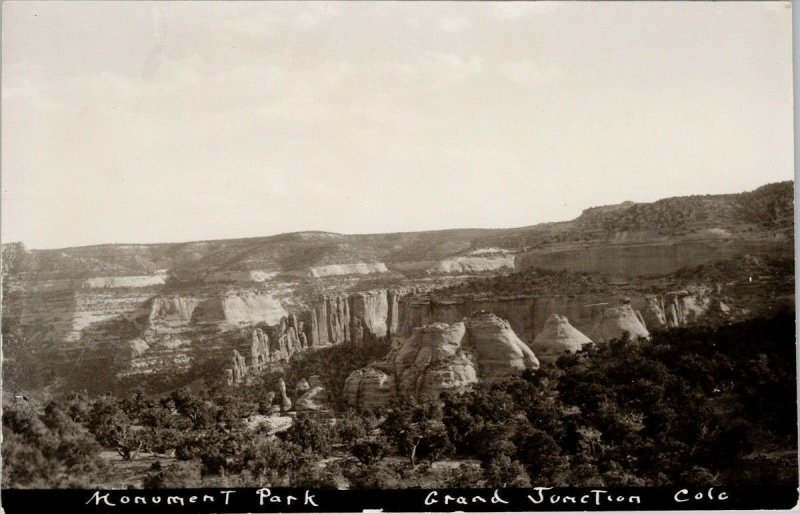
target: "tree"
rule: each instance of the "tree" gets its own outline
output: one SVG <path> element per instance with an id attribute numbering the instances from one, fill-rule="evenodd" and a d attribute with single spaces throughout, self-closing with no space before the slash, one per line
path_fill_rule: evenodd
<path id="1" fill-rule="evenodd" d="M 373 426 L 378 422 L 373 418 L 368 418 L 354 411 L 347 411 L 336 425 L 336 431 L 338 439 L 345 444 L 349 445 L 359 439 L 366 437 Z"/>
<path id="2" fill-rule="evenodd" d="M 489 462 L 484 471 L 484 476 L 489 487 L 496 487 L 500 488 L 513 487 L 530 487 L 530 480 L 524 467 L 517 461 L 512 459 L 506 455 L 500 455 Z"/>
<path id="3" fill-rule="evenodd" d="M 2 479 L 4 487 L 37 487 L 41 488 L 64 487 L 88 487 L 105 468 L 105 464 L 99 457 L 100 447 L 92 436 L 80 425 L 72 420 L 55 402 L 51 402 L 43 409 L 35 402 L 12 402 L 4 402 L 3 409 Z"/>
<path id="4" fill-rule="evenodd" d="M 383 437 L 366 437 L 355 440 L 350 447 L 350 452 L 362 463 L 366 465 L 371 465 L 379 461 L 389 452 L 390 448 L 387 440 Z"/>
<path id="5" fill-rule="evenodd" d="M 289 429 L 282 434 L 285 441 L 296 444 L 301 448 L 321 455 L 325 457 L 329 455 L 332 449 L 331 445 L 335 434 L 331 426 L 325 422 L 320 422 L 307 413 L 302 413 L 296 419 Z"/>
<path id="6" fill-rule="evenodd" d="M 517 435 L 518 460 L 524 464 L 530 478 L 534 483 L 544 483 L 556 485 L 562 485 L 564 478 L 563 474 L 567 471 L 567 459 L 558 443 L 548 434 L 538 429 L 528 426 L 526 430 Z"/>
<path id="7" fill-rule="evenodd" d="M 389 440 L 393 442 L 400 453 L 408 457 L 412 468 L 416 465 L 418 455 L 434 459 L 452 448 L 444 425 L 441 420 L 441 410 L 438 403 L 419 403 L 412 398 L 397 398 L 390 404 L 389 411 L 382 425 L 382 430 Z"/>
<path id="8" fill-rule="evenodd" d="M 95 401 L 89 414 L 88 427 L 100 443 L 113 449 L 125 460 L 130 460 L 135 454 L 143 449 L 145 441 L 143 434 L 132 426 L 131 421 L 122 409 L 116 399 L 104 397 Z"/>
<path id="9" fill-rule="evenodd" d="M 158 460 L 151 467 L 143 482 L 144 487 L 150 489 L 175 488 L 194 488 L 201 487 L 201 467 L 199 461 L 192 461 L 178 462 L 163 466 Z"/>
<path id="10" fill-rule="evenodd" d="M 179 414 L 189 419 L 195 429 L 204 429 L 210 427 L 213 423 L 216 417 L 216 409 L 213 404 L 205 400 L 201 400 L 191 393 L 187 388 L 183 388 L 172 393 L 169 398 L 172 403 Z"/>

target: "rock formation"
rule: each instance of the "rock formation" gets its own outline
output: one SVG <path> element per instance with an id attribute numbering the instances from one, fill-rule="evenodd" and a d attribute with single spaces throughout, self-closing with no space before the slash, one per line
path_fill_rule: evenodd
<path id="1" fill-rule="evenodd" d="M 513 270 L 515 265 L 514 260 L 514 256 L 509 254 L 499 254 L 501 255 L 479 256 L 460 256 L 442 260 L 426 271 L 429 273 L 474 273 L 492 271 L 503 269 Z"/>
<path id="2" fill-rule="evenodd" d="M 482 380 L 492 380 L 502 378 L 512 370 L 533 369 L 538 369 L 539 361 L 530 348 L 516 336 L 508 321 L 488 312 L 474 313 L 467 321 L 467 329 L 469 333 L 470 344 L 477 356 L 478 369 Z"/>
<path id="3" fill-rule="evenodd" d="M 621 305 L 614 307 L 610 307 L 606 304 L 598 304 L 589 306 L 594 312 L 593 318 L 594 322 L 587 335 L 594 341 L 602 342 L 621 338 L 627 333 L 630 339 L 649 338 L 650 334 L 645 326 L 644 321 L 640 313 L 632 308 L 630 302 L 626 302 Z"/>
<path id="4" fill-rule="evenodd" d="M 280 398 L 280 408 L 283 413 L 290 411 L 292 408 L 292 403 L 286 393 L 286 386 L 282 377 L 278 381 L 278 391 Z"/>
<path id="5" fill-rule="evenodd" d="M 571 325 L 566 317 L 558 314 L 552 314 L 545 323 L 544 327 L 535 338 L 532 348 L 540 361 L 547 363 L 553 363 L 560 357 L 566 353 L 576 353 L 581 350 L 584 345 L 592 342 L 590 339 Z"/>
<path id="6" fill-rule="evenodd" d="M 309 377 L 307 381 L 303 380 L 309 388 L 295 401 L 295 411 L 319 411 L 328 409 L 328 392 L 317 375 Z"/>
<path id="7" fill-rule="evenodd" d="M 270 362 L 270 356 L 269 337 L 260 328 L 256 328 L 253 332 L 250 350 L 251 358 L 251 365 L 258 368 L 267 363 Z"/>
<path id="8" fill-rule="evenodd" d="M 270 362 L 287 361 L 295 353 L 307 347 L 306 335 L 302 331 L 302 326 L 298 332 L 299 325 L 295 316 L 281 318 L 279 325 L 279 335 L 277 339 L 277 347 L 271 349 L 270 358 Z"/>
<path id="9" fill-rule="evenodd" d="M 540 365 L 535 355 L 515 334 L 507 322 L 490 313 L 479 312 L 463 321 L 450 324 L 440 322 L 416 328 L 410 337 L 396 339 L 391 350 L 384 359 L 352 373 L 345 382 L 344 394 L 350 405 L 369 408 L 385 404 L 395 394 L 434 398 L 445 390 L 463 390 L 480 380 L 495 381 L 524 369 L 537 369 Z"/>
<path id="10" fill-rule="evenodd" d="M 243 382 L 247 374 L 247 367 L 244 356 L 241 355 L 237 350 L 233 350 L 232 361 L 232 384 L 229 385 L 239 384 Z"/>
<path id="11" fill-rule="evenodd" d="M 168 297 L 154 297 L 150 302 L 150 312 L 148 318 L 151 325 L 158 321 L 166 320 L 187 323 L 192 319 L 192 315 L 200 300 L 192 297 L 170 296 Z"/>
<path id="12" fill-rule="evenodd" d="M 248 292 L 210 297 L 198 304 L 194 310 L 192 316 L 192 322 L 210 322 L 236 324 L 265 322 L 271 324 L 276 323 L 287 314 L 281 305 L 272 295 Z"/>
<path id="13" fill-rule="evenodd" d="M 385 372 L 383 368 L 391 367 L 381 362 L 355 371 L 346 380 L 344 388 L 344 394 L 349 404 L 356 407 L 365 408 L 372 408 L 385 405 L 397 394 L 394 377 L 391 370 Z"/>
<path id="14" fill-rule="evenodd" d="M 381 262 L 368 263 L 360 262 L 359 263 L 327 265 L 321 266 L 316 266 L 309 268 L 309 272 L 312 277 L 317 278 L 333 276 L 356 275 L 361 275 L 377 273 L 386 273 L 389 271 L 385 264 Z"/>

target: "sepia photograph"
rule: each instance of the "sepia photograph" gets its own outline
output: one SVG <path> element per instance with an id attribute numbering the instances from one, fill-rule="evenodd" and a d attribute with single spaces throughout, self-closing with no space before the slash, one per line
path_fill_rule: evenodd
<path id="1" fill-rule="evenodd" d="M 2 265 L 2 472 L 0 500 L 4 512 L 362 512 L 790 509 L 798 504 L 798 424 L 796 352 L 792 2 L 516 2 L 207 2 L 5 1 L 2 5 L 2 156 L 0 161 Z"/>

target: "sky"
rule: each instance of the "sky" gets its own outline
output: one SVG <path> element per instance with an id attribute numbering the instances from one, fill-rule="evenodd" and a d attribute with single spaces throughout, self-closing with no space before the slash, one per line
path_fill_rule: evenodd
<path id="1" fill-rule="evenodd" d="M 793 177 L 791 10 L 789 2 L 468 3 L 10 2 L 2 3 L 2 241 L 22 241 L 31 249 L 107 243 L 147 243 L 247 237 L 306 230 L 367 233 L 471 227 L 501 228 L 572 219 L 591 206 L 683 195 L 740 192 Z"/>

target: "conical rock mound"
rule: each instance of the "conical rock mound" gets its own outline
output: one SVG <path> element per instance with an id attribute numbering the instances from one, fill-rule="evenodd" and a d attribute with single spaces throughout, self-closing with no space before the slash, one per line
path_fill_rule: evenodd
<path id="1" fill-rule="evenodd" d="M 533 350 L 540 361 L 547 363 L 553 363 L 560 357 L 566 353 L 575 353 L 581 350 L 584 345 L 592 342 L 588 337 L 571 325 L 566 316 L 557 314 L 553 314 L 546 320 L 542 329 L 535 338 L 533 344 Z"/>
<path id="2" fill-rule="evenodd" d="M 539 362 L 535 354 L 515 334 L 508 322 L 490 313 L 478 312 L 463 321 L 450 324 L 439 322 L 415 328 L 409 338 L 394 338 L 393 347 L 384 359 L 352 373 L 345 382 L 344 393 L 349 404 L 356 407 L 369 408 L 385 405 L 395 395 L 406 395 L 421 398 L 438 398 L 442 392 L 451 390 L 464 391 L 479 381 L 493 382 L 525 369 L 538 369 Z"/>

